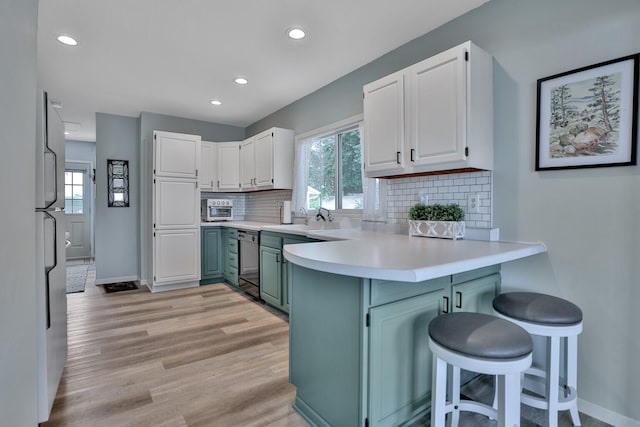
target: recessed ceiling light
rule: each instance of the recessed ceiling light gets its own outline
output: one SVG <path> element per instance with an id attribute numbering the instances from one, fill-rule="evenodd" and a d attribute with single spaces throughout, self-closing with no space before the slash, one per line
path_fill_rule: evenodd
<path id="1" fill-rule="evenodd" d="M 211 104 L 214 105 L 219 106 L 217 105 L 222 105 L 222 102 L 219 100 L 218 100 L 215 99 L 210 101 Z"/>
<path id="2" fill-rule="evenodd" d="M 298 40 L 304 38 L 306 35 L 305 31 L 298 27 L 292 27 L 287 30 L 287 34 L 291 39 Z"/>
<path id="3" fill-rule="evenodd" d="M 248 81 L 246 78 L 242 77 L 238 77 L 234 80 L 237 84 L 241 85 L 245 85 L 249 82 Z"/>
<path id="4" fill-rule="evenodd" d="M 64 131 L 64 135 L 70 135 L 71 132 L 67 131 Z"/>
<path id="5" fill-rule="evenodd" d="M 61 43 L 62 43 L 69 46 L 76 46 L 78 43 L 75 39 L 69 36 L 65 35 L 60 35 L 62 36 L 58 36 L 57 40 Z"/>

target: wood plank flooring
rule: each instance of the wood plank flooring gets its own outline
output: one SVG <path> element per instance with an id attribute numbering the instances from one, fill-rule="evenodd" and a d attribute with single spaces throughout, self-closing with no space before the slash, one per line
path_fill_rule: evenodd
<path id="1" fill-rule="evenodd" d="M 306 426 L 306 422 L 291 408 L 296 389 L 288 383 L 288 323 L 284 318 L 251 301 L 222 283 L 192 289 L 152 294 L 145 288 L 140 290 L 105 294 L 101 287 L 88 282 L 85 293 L 68 294 L 69 342 L 68 360 L 50 418 L 42 427 L 69 426 L 161 426 L 165 427 L 226 426 Z"/>

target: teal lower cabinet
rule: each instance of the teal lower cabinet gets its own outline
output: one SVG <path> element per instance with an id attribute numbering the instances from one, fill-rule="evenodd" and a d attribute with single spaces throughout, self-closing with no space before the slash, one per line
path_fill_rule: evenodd
<path id="1" fill-rule="evenodd" d="M 287 262 L 283 255 L 282 249 L 284 245 L 293 244 L 317 242 L 317 240 L 295 235 L 270 232 L 261 232 L 260 243 L 260 294 L 262 299 L 268 304 L 285 312 L 289 313 L 289 296 L 288 283 L 289 285 Z"/>
<path id="2" fill-rule="evenodd" d="M 432 356 L 428 346 L 427 326 L 431 320 L 442 313 L 454 310 L 485 311 L 500 285 L 499 265 L 417 283 L 386 281 L 346 276 L 313 270 L 287 263 L 290 286 L 290 382 L 296 386 L 295 408 L 312 426 L 397 426 L 425 414 L 430 409 Z"/>
<path id="3" fill-rule="evenodd" d="M 202 227 L 201 232 L 201 278 L 200 285 L 219 282 L 223 276 L 222 247 L 222 229 L 218 227 Z"/>
<path id="4" fill-rule="evenodd" d="M 282 269 L 281 265 L 282 255 L 281 250 L 263 246 L 260 249 L 260 295 L 263 300 L 273 306 L 278 308 L 282 308 Z"/>
<path id="5" fill-rule="evenodd" d="M 238 288 L 238 252 L 237 229 L 231 228 L 226 228 L 223 230 L 222 241 L 222 250 L 224 254 L 223 259 L 223 276 L 226 282 Z"/>

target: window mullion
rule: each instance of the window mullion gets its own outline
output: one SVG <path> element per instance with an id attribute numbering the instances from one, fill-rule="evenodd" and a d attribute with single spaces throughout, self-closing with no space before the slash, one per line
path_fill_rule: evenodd
<path id="1" fill-rule="evenodd" d="M 336 210 L 342 209 L 342 195 L 341 191 L 342 175 L 342 164 L 341 160 L 342 156 L 342 141 L 341 134 L 337 133 L 336 136 L 335 162 L 336 174 L 335 187 Z"/>

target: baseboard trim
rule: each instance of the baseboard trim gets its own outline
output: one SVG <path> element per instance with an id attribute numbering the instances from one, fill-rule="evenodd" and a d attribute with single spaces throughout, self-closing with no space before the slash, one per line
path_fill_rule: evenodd
<path id="1" fill-rule="evenodd" d="M 195 281 L 181 282 L 177 283 L 158 285 L 160 284 L 150 285 L 146 285 L 152 293 L 181 289 L 196 287 L 199 287 L 199 280 Z"/>
<path id="2" fill-rule="evenodd" d="M 132 281 L 137 282 L 139 281 L 139 277 L 137 275 L 133 275 L 131 276 L 127 276 L 115 277 L 96 279 L 95 284 L 97 285 L 101 285 L 113 283 Z"/>
<path id="3" fill-rule="evenodd" d="M 625 416 L 602 407 L 579 398 L 578 401 L 578 405 L 579 411 L 594 418 L 607 423 L 608 424 L 619 427 L 640 427 L 640 421 Z"/>

